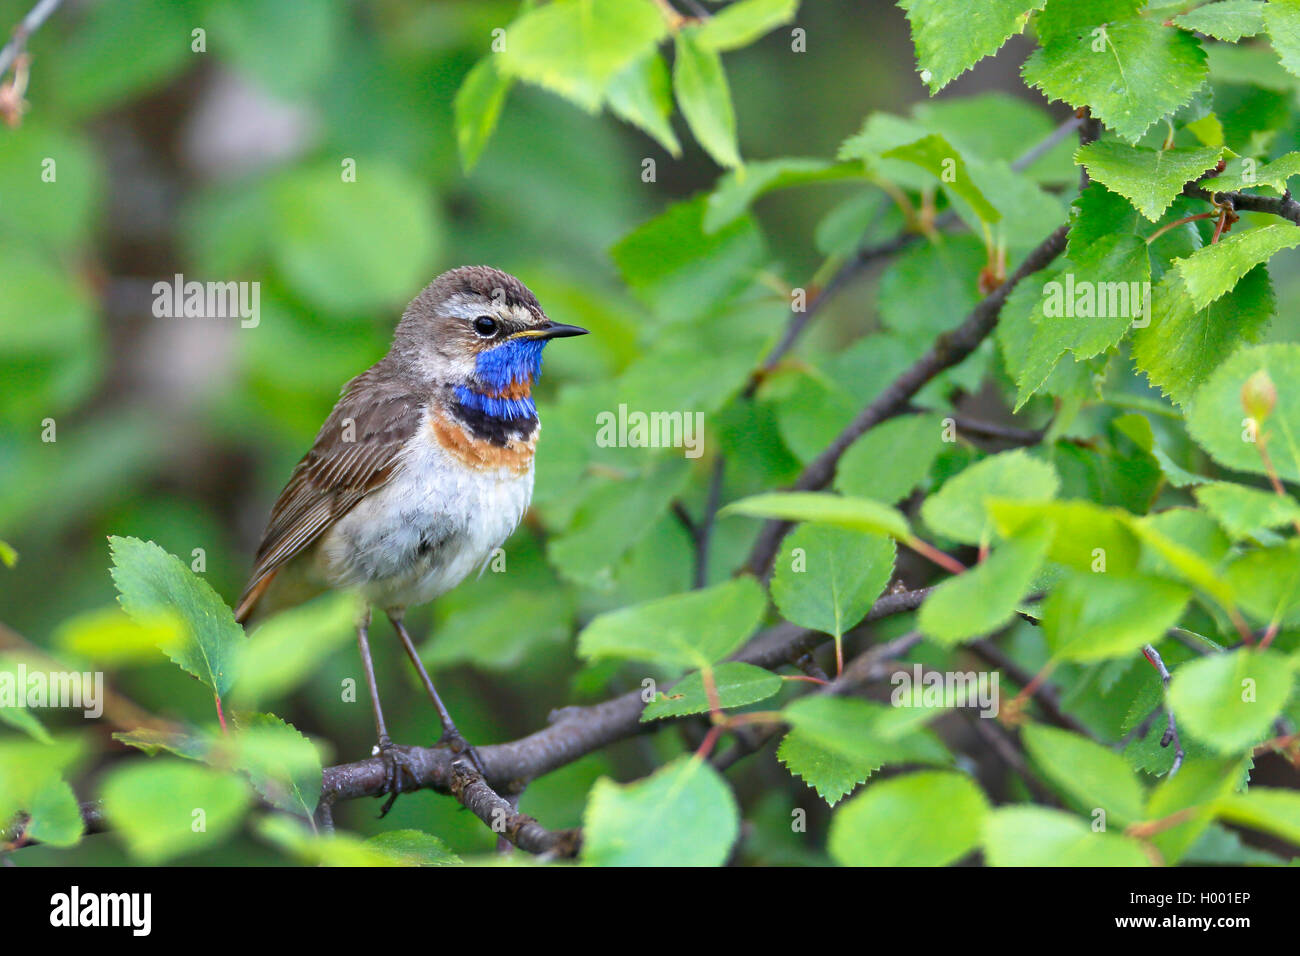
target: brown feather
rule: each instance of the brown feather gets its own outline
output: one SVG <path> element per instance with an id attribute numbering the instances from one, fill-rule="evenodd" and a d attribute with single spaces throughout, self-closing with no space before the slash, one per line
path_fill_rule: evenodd
<path id="1" fill-rule="evenodd" d="M 273 507 L 249 581 L 237 605 L 239 620 L 247 619 L 276 571 L 299 554 L 367 495 L 391 480 L 399 465 L 396 457 L 421 424 L 423 401 L 412 394 L 409 383 L 394 378 L 382 361 L 347 384 L 343 395 L 320 430 L 311 450 L 301 459 Z M 345 441 L 345 429 L 350 419 L 354 441 Z"/>

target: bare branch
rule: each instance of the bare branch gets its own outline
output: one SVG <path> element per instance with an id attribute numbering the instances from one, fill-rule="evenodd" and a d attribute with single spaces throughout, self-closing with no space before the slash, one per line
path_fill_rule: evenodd
<path id="1" fill-rule="evenodd" d="M 52 15 L 62 0 L 39 0 L 12 32 L 11 40 L 0 51 L 0 78 L 4 75 L 23 50 L 29 37 Z"/>

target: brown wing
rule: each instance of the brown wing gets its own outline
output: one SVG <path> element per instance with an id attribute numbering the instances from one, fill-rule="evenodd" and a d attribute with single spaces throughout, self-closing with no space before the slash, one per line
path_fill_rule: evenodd
<path id="1" fill-rule="evenodd" d="M 275 504 L 256 557 L 253 572 L 235 610 L 236 619 L 244 623 L 278 569 L 309 546 L 327 528 L 371 492 L 391 480 L 398 466 L 397 455 L 421 424 L 421 402 L 406 388 L 383 379 L 378 365 L 352 380 L 320 431 L 311 450 L 301 459 Z"/>

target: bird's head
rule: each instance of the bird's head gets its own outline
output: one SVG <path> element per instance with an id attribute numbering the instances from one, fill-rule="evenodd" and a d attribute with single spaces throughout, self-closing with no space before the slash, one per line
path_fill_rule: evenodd
<path id="1" fill-rule="evenodd" d="M 458 401 L 491 416 L 508 419 L 533 417 L 535 411 L 530 390 L 541 369 L 543 348 L 550 339 L 587 334 L 587 329 L 552 322 L 545 314 L 533 293 L 516 277 L 486 266 L 467 266 L 446 272 L 429 284 L 408 306 L 395 334 L 393 353 L 423 381 L 452 388 Z"/>

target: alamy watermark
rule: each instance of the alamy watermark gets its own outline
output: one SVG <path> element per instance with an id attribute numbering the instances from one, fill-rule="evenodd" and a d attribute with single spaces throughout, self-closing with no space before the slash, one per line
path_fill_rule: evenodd
<path id="1" fill-rule="evenodd" d="M 596 443 L 598 447 L 683 448 L 685 458 L 698 459 L 703 453 L 704 416 L 703 412 L 675 411 L 629 411 L 627 404 L 619 404 L 617 411 L 600 411 L 595 418 L 597 428 Z"/>
<path id="2" fill-rule="evenodd" d="M 152 311 L 156 318 L 238 318 L 243 328 L 256 328 L 260 322 L 260 283 L 256 281 L 200 282 L 196 280 L 185 281 L 182 274 L 176 274 L 172 281 L 157 281 L 152 288 L 154 299 Z"/>
<path id="3" fill-rule="evenodd" d="M 934 670 L 925 671 L 920 663 L 916 663 L 910 672 L 901 670 L 893 673 L 890 680 L 894 687 L 890 700 L 892 705 L 898 707 L 923 707 L 946 708 L 969 707 L 978 709 L 981 717 L 996 717 L 1000 711 L 999 672 L 942 672 Z"/>
<path id="4" fill-rule="evenodd" d="M 103 672 L 51 671 L 29 670 L 24 662 L 19 662 L 10 669 L 0 670 L 0 708 L 22 709 L 69 708 L 82 709 L 85 717 L 96 720 L 103 714 Z"/>
<path id="5" fill-rule="evenodd" d="M 1131 318 L 1133 328 L 1145 328 L 1150 324 L 1151 286 L 1150 281 L 1110 282 L 1096 282 L 1089 280 L 1076 280 L 1074 274 L 1066 272 L 1062 280 L 1053 280 L 1044 285 L 1043 315 L 1050 318 Z"/>

